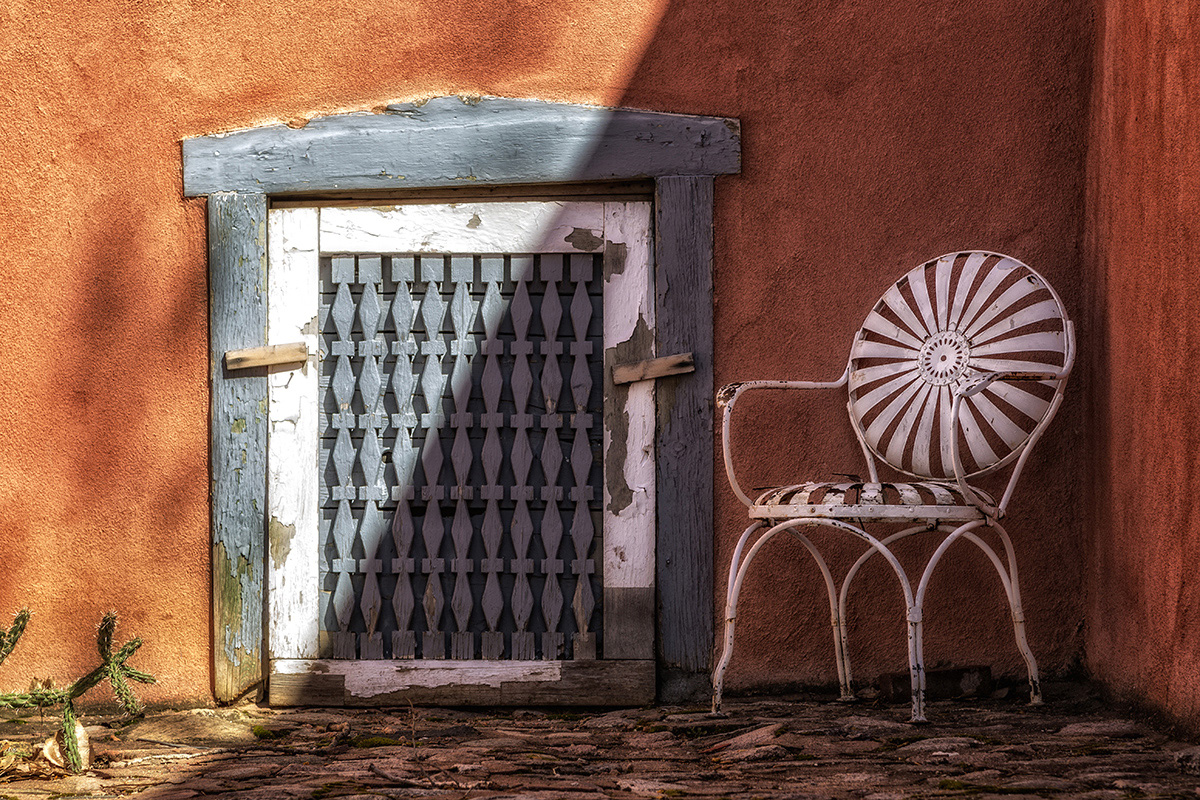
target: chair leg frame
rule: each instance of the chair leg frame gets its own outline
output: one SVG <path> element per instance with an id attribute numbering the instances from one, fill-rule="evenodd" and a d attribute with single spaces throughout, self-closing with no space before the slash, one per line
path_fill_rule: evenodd
<path id="1" fill-rule="evenodd" d="M 777 535 L 786 531 L 803 544 L 820 569 L 828 591 L 841 700 L 855 700 L 849 656 L 847 610 L 850 585 L 864 564 L 877 552 L 885 558 L 898 578 L 905 601 L 908 630 L 909 667 L 912 690 L 912 723 L 925 723 L 925 697 L 926 687 L 923 647 L 923 605 L 930 579 L 950 545 L 961 538 L 978 546 L 996 569 L 1009 605 L 1017 647 L 1025 663 L 1029 679 L 1031 705 L 1042 703 L 1037 663 L 1027 642 L 1014 547 L 1007 532 L 997 521 L 990 519 L 972 521 L 960 526 L 931 523 L 910 527 L 879 540 L 859 527 L 840 520 L 821 518 L 797 518 L 783 521 L 770 527 L 761 520 L 754 521 L 739 538 L 730 565 L 726 594 L 724 648 L 713 674 L 713 714 L 720 713 L 724 674 L 732 658 L 739 598 L 744 580 L 751 563 L 767 543 Z M 844 577 L 839 592 L 827 563 L 811 540 L 797 529 L 804 527 L 826 527 L 852 534 L 865 542 L 869 547 L 853 564 Z M 935 531 L 947 534 L 924 567 L 915 594 L 909 577 L 889 547 L 893 543 L 916 534 Z M 997 532 L 1004 549 L 1005 560 L 974 531 L 985 526 Z"/>
<path id="2" fill-rule="evenodd" d="M 712 712 L 717 715 L 720 711 L 724 673 L 732 657 L 737 615 L 737 605 L 745 575 L 756 556 L 769 541 L 782 532 L 790 531 L 803 543 L 822 569 L 829 594 L 835 651 L 840 666 L 847 665 L 842 646 L 843 628 L 838 611 L 837 594 L 830 571 L 817 549 L 806 536 L 792 529 L 800 527 L 826 527 L 852 534 L 865 542 L 887 560 L 899 580 L 907 609 L 914 608 L 914 598 L 907 575 L 893 553 L 875 537 L 860 528 L 840 520 L 817 518 L 786 519 L 760 534 L 746 552 L 746 545 L 755 533 L 767 526 L 758 520 L 747 528 L 740 538 L 731 561 L 725 613 L 725 644 L 723 653 L 713 673 L 713 697 Z M 917 630 L 910 621 L 908 646 L 911 678 L 914 686 L 919 685 Z M 847 673 L 839 667 L 839 675 L 843 697 L 852 696 Z M 917 706 L 918 694 L 914 692 L 913 719 L 924 722 L 923 706 Z"/>

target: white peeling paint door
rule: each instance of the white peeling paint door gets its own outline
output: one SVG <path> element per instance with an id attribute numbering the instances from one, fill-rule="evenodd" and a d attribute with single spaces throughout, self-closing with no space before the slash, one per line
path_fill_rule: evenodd
<path id="1" fill-rule="evenodd" d="M 497 704 L 641 704 L 654 699 L 655 408 L 653 380 L 614 386 L 612 366 L 655 357 L 652 246 L 649 202 L 504 202 L 274 209 L 269 216 L 268 345 L 304 342 L 310 355 L 304 365 L 271 368 L 269 397 L 268 510 L 269 699 L 275 704 L 351 705 L 426 702 Z"/>

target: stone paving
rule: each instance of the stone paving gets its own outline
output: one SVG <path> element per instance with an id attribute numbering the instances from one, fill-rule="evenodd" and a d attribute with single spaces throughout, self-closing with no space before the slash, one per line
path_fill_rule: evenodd
<path id="1" fill-rule="evenodd" d="M 1084 685 L 1047 685 L 1048 705 L 1032 708 L 1012 698 L 943 700 L 930 705 L 930 725 L 908 725 L 905 706 L 867 701 L 847 706 L 817 694 L 728 698 L 725 718 L 712 718 L 700 708 L 662 707 L 580 712 L 559 709 L 475 710 L 432 708 L 349 711 L 318 709 L 274 710 L 252 706 L 155 712 L 131 724 L 99 717 L 85 718 L 97 758 L 93 769 L 76 777 L 0 770 L 0 798 L 136 798 L 140 800 L 320 798 L 597 798 L 906 798 L 1092 798 L 1096 800 L 1200 796 L 1200 749 L 1105 707 Z M 49 735 L 53 722 L 26 713 L 17 721 L 0 717 L 0 739 L 31 744 Z"/>

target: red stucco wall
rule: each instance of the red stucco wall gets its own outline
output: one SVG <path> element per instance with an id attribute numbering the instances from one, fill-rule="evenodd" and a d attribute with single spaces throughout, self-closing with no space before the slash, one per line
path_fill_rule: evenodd
<path id="1" fill-rule="evenodd" d="M 0 614 L 30 603 L 38 612 L 22 645 L 0 672 L 0 687 L 35 675 L 67 680 L 92 664 L 94 624 L 107 607 L 120 610 L 125 630 L 148 639 L 137 664 L 161 677 L 149 699 L 190 700 L 210 698 L 205 202 L 181 197 L 179 143 L 182 137 L 444 93 L 493 94 L 741 117 L 744 125 L 744 173 L 717 182 L 717 382 L 758 376 L 831 377 L 839 374 L 853 330 L 886 284 L 921 260 L 958 247 L 983 247 L 1009 252 L 1046 273 L 1079 319 L 1084 309 L 1079 254 L 1090 26 L 1086 0 L 787 3 L 597 0 L 435 3 L 337 0 L 216 4 L 53 1 L 10 4 L 0 38 L 0 102 L 7 125 L 0 168 L 0 327 L 6 334 L 0 392 Z M 1018 542 L 1033 646 L 1050 672 L 1066 668 L 1079 653 L 1087 443 L 1081 422 L 1088 370 L 1081 370 L 1062 415 L 1033 459 L 1010 528 Z M 828 619 L 813 568 L 795 552 L 751 576 L 743 636 L 730 687 L 834 680 Z M 1018 668 L 998 585 L 984 559 L 965 551 L 931 590 L 927 657 Z M 839 396 L 809 406 L 763 405 L 794 444 L 744 429 L 739 448 L 756 467 L 749 483 L 861 468 Z M 905 663 L 901 610 L 894 584 L 871 572 L 856 608 L 859 675 L 895 669 Z M 738 507 L 718 477 L 718 562 L 724 563 L 741 524 Z M 956 599 L 979 584 L 988 589 L 978 602 Z"/>
<path id="2" fill-rule="evenodd" d="M 1084 311 L 1078 257 L 1090 20 L 1080 4 L 991 2 L 978 4 L 797 4 L 747 14 L 738 7 L 704 12 L 673 4 L 626 96 L 630 104 L 738 115 L 744 122 L 743 175 L 718 182 L 716 383 L 752 378 L 835 379 L 843 369 L 853 333 L 886 285 L 920 262 L 958 247 L 989 247 L 1026 259 L 1059 287 L 1077 320 Z M 1082 474 L 1087 457 L 1080 412 L 1088 376 L 1079 372 L 1062 413 L 1032 458 L 1008 526 L 1018 546 L 1033 648 L 1049 672 L 1063 671 L 1081 651 L 1083 526 L 1075 512 L 1086 503 Z M 836 680 L 824 584 L 799 544 L 782 543 L 777 561 L 755 563 L 739 613 L 738 649 L 728 679 L 733 688 Z M 745 399 L 745 418 L 773 421 L 773 427 L 739 426 L 735 440 L 749 487 L 865 470 L 846 416 L 842 391 L 800 399 Z M 950 553 L 930 587 L 925 651 L 930 662 L 985 663 L 1014 676 L 1021 668 L 999 582 L 987 560 L 965 543 Z M 857 676 L 868 678 L 906 666 L 904 607 L 894 579 L 879 561 L 862 572 L 852 616 L 852 658 Z M 723 617 L 724 568 L 747 517 L 717 470 L 717 620 Z M 901 558 L 912 565 L 932 553 L 931 543 L 910 542 Z M 679 73 L 705 75 L 701 86 L 677 82 Z"/>
<path id="3" fill-rule="evenodd" d="M 1088 582 L 1088 663 L 1094 674 L 1123 696 L 1148 703 L 1194 730 L 1200 729 L 1200 502 L 1195 488 L 1200 481 L 1200 401 L 1195 378 L 1196 355 L 1200 350 L 1200 277 L 1194 264 L 1200 248 L 1200 113 L 1195 94 L 1200 77 L 1200 10 L 1189 0 L 1105 0 L 1097 5 L 1098 28 L 1089 163 L 1087 257 L 1095 271 L 1095 418 L 1100 449 L 1095 462 L 1095 511 Z"/>

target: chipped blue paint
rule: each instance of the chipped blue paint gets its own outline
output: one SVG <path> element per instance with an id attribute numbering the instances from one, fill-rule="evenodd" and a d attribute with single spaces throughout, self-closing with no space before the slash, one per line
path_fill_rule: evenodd
<path id="1" fill-rule="evenodd" d="M 227 703 L 243 695 L 261 682 L 264 522 L 266 479 L 266 378 L 263 370 L 245 370 L 226 375 L 223 355 L 228 350 L 265 344 L 267 302 L 262 288 L 266 271 L 266 196 L 260 194 L 220 193 L 209 196 L 210 347 L 211 399 L 211 479 L 215 661 L 214 681 L 217 700 Z"/>
<path id="2" fill-rule="evenodd" d="M 712 175 L 736 173 L 740 168 L 740 125 L 731 119 L 492 98 L 467 103 L 456 97 L 439 97 L 420 104 L 393 105 L 383 114 L 347 114 L 314 119 L 301 129 L 278 125 L 184 140 L 184 194 L 201 195 L 219 191 L 250 191 L 272 193 L 447 187 L 468 182 L 517 184 L 640 179 L 672 175 Z"/>

